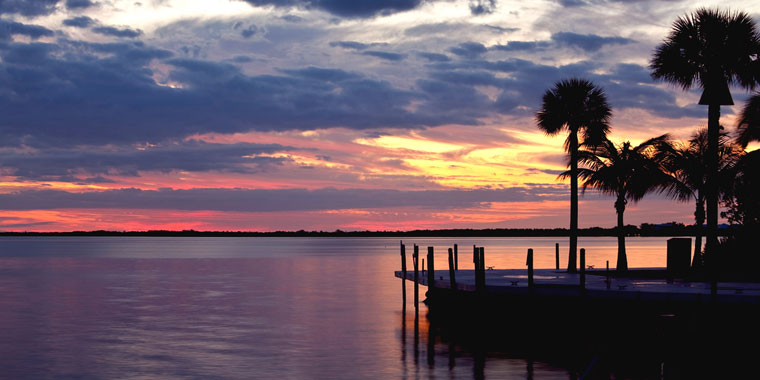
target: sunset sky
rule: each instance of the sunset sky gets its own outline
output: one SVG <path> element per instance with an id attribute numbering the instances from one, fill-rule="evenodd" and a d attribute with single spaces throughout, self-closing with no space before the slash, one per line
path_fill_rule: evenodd
<path id="1" fill-rule="evenodd" d="M 0 231 L 137 230 L 154 229 L 239 230 L 397 230 L 441 228 L 566 227 L 569 223 L 569 183 L 556 178 L 565 167 L 564 135 L 549 137 L 538 130 L 533 117 L 543 94 L 555 81 L 575 76 L 589 79 L 606 90 L 613 112 L 611 140 L 637 143 L 665 132 L 680 140 L 706 124 L 707 108 L 696 104 L 701 91 L 686 92 L 651 79 L 647 65 L 655 46 L 663 40 L 678 15 L 727 2 L 566 0 L 550 1 L 458 0 L 10 0 L 0 2 Z M 627 209 L 626 223 L 693 222 L 693 204 L 679 203 L 654 195 Z M 589 191 L 580 200 L 580 226 L 612 227 L 616 222 L 612 199 Z M 722 125 L 733 132 L 736 113 L 749 94 L 734 88 L 735 107 L 723 107 Z M 730 1 L 731 10 L 743 10 L 760 21 L 760 2 Z"/>

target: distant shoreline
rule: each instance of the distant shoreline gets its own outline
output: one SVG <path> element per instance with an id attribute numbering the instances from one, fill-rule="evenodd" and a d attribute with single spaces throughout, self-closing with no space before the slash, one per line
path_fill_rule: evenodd
<path id="1" fill-rule="evenodd" d="M 0 232 L 0 236 L 131 236 L 154 237 L 566 237 L 570 235 L 567 228 L 556 228 L 554 229 L 451 229 L 429 230 L 395 231 L 287 231 L 256 232 L 236 231 L 206 231 L 184 230 L 180 231 L 160 230 L 138 231 L 107 231 L 103 230 L 91 231 L 45 232 Z M 695 226 L 673 225 L 645 225 L 641 227 L 631 226 L 626 227 L 626 236 L 694 236 L 696 232 Z M 612 237 L 617 236 L 616 228 L 609 228 L 593 227 L 579 230 L 579 236 L 603 236 Z M 730 229 L 723 229 L 724 234 Z"/>

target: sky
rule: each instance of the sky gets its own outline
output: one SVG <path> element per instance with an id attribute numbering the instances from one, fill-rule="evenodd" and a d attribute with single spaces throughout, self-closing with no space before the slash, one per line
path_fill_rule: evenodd
<path id="1" fill-rule="evenodd" d="M 760 20 L 760 3 L 755 1 L 707 2 L 696 1 L 574 0 L 542 1 L 471 0 L 0 0 L 0 231 L 34 231 L 183 229 L 253 231 L 290 230 L 399 230 L 461 228 L 555 228 L 569 225 L 569 182 L 556 178 L 567 166 L 563 145 L 566 135 L 547 136 L 537 128 L 534 116 L 544 92 L 559 80 L 580 76 L 603 88 L 613 109 L 610 140 L 636 143 L 666 133 L 681 141 L 706 124 L 707 108 L 697 104 L 700 90 L 685 91 L 651 79 L 648 64 L 654 49 L 666 36 L 674 20 L 701 7 L 729 6 Z M 626 223 L 692 222 L 694 203 L 680 203 L 655 194 L 626 209 Z M 580 227 L 616 225 L 613 200 L 589 190 L 580 199 Z M 722 125 L 735 131 L 735 115 L 749 94 L 733 88 L 735 107 L 722 107 Z"/>

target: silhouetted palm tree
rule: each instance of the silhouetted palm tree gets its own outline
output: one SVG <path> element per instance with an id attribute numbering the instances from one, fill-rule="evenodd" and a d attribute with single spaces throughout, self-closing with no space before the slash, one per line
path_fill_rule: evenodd
<path id="1" fill-rule="evenodd" d="M 578 175 L 583 181 L 583 193 L 590 187 L 598 190 L 602 193 L 612 195 L 616 197 L 614 205 L 617 215 L 618 252 L 616 269 L 620 272 L 627 271 L 628 267 L 625 244 L 624 213 L 627 203 L 640 201 L 647 193 L 654 191 L 663 191 L 669 188 L 673 180 L 664 170 L 655 158 L 656 153 L 660 150 L 660 146 L 669 144 L 667 134 L 646 141 L 634 147 L 629 141 L 617 146 L 605 138 L 599 146 L 586 150 L 580 150 L 578 155 L 580 163 L 586 167 L 578 168 Z M 570 172 L 565 172 L 560 176 L 568 176 Z"/>
<path id="2" fill-rule="evenodd" d="M 686 201 L 694 199 L 695 203 L 695 224 L 696 228 L 694 254 L 692 262 L 692 268 L 701 268 L 703 264 L 702 249 L 702 229 L 705 219 L 706 165 L 706 155 L 708 143 L 707 134 L 707 129 L 702 128 L 692 135 L 687 144 L 679 144 L 672 146 L 664 146 L 658 157 L 670 173 L 679 181 L 668 189 L 669 194 L 675 198 Z M 739 146 L 730 142 L 726 133 L 720 133 L 719 145 L 718 176 L 720 185 L 729 186 L 733 181 L 733 167 L 741 156 L 742 150 Z"/>
<path id="3" fill-rule="evenodd" d="M 713 247 L 717 247 L 718 198 L 717 181 L 717 159 L 720 111 L 720 106 L 734 104 L 727 85 L 734 84 L 753 90 L 760 79 L 760 63 L 758 59 L 760 52 L 760 40 L 753 19 L 745 13 L 702 8 L 691 14 L 676 19 L 670 33 L 662 44 L 658 46 L 650 65 L 653 78 L 667 81 L 680 86 L 686 90 L 696 85 L 704 89 L 699 104 L 708 105 L 708 137 L 706 197 L 707 209 L 707 255 L 711 254 Z"/>
<path id="4" fill-rule="evenodd" d="M 760 94 L 755 94 L 747 101 L 740 115 L 737 127 L 738 135 L 736 142 L 744 148 L 752 141 L 760 141 Z"/>
<path id="5" fill-rule="evenodd" d="M 555 135 L 566 130 L 570 132 L 564 146 L 570 155 L 570 168 L 569 175 L 571 183 L 570 241 L 569 246 L 568 271 L 573 272 L 577 271 L 577 263 L 578 197 L 578 160 L 577 155 L 579 143 L 578 134 L 582 136 L 582 141 L 588 145 L 593 145 L 602 141 L 609 129 L 609 120 L 611 116 L 611 110 L 608 104 L 603 90 L 587 80 L 574 78 L 556 82 L 554 88 L 547 90 L 543 97 L 543 103 L 536 115 L 538 127 L 549 135 Z"/>

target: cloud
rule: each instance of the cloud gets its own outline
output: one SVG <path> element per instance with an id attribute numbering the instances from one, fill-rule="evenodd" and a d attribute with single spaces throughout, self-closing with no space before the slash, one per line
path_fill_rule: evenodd
<path id="1" fill-rule="evenodd" d="M 0 204 L 4 210 L 34 210 L 57 209 L 119 209 L 200 210 L 251 212 L 307 211 L 357 209 L 373 209 L 395 207 L 420 207 L 440 210 L 444 209 L 485 206 L 488 202 L 515 202 L 565 199 L 568 191 L 562 187 L 547 186 L 539 188 L 519 187 L 503 189 L 459 190 L 433 190 L 407 191 L 387 189 L 342 189 L 326 188 L 313 190 L 299 189 L 221 189 L 217 188 L 180 190 L 168 189 L 153 190 L 123 189 L 81 193 L 76 193 L 57 190 L 39 190 L 0 194 Z"/>
<path id="2" fill-rule="evenodd" d="M 552 43 L 548 41 L 510 41 L 505 45 L 494 45 L 489 48 L 493 50 L 506 51 L 520 51 L 543 50 L 552 47 Z"/>
<path id="3" fill-rule="evenodd" d="M 318 9 L 332 14 L 336 16 L 347 18 L 365 18 L 388 15 L 409 10 L 415 9 L 426 1 L 420 0 L 382 0 L 368 1 L 364 0 L 360 1 L 354 0 L 242 0 L 254 6 L 271 6 L 288 8 L 293 7 L 308 9 Z"/>
<path id="4" fill-rule="evenodd" d="M 101 175 L 118 176 L 139 176 L 141 172 L 170 172 L 174 171 L 197 172 L 207 172 L 211 171 L 241 173 L 255 173 L 266 170 L 270 167 L 280 165 L 289 159 L 282 157 L 272 157 L 268 155 L 290 148 L 275 144 L 252 144 L 248 143 L 222 144 L 209 143 L 198 141 L 187 142 L 145 147 L 126 147 L 116 148 L 92 147 L 72 149 L 48 148 L 40 151 L 19 153 L 12 151 L 0 152 L 0 166 L 5 174 L 18 177 L 23 180 L 48 180 L 99 183 L 108 180 Z"/>
<path id="5" fill-rule="evenodd" d="M 483 44 L 475 42 L 464 42 L 458 46 L 449 49 L 452 53 L 465 58 L 476 58 L 481 55 L 487 52 L 488 50 Z"/>
<path id="6" fill-rule="evenodd" d="M 568 32 L 560 32 L 552 35 L 552 41 L 556 42 L 559 46 L 566 45 L 576 47 L 589 52 L 597 51 L 606 45 L 615 45 L 628 44 L 634 42 L 633 40 L 621 37 L 604 37 L 591 34 L 585 35 Z"/>
<path id="7" fill-rule="evenodd" d="M 47 15 L 55 11 L 55 6 L 58 4 L 59 0 L 4 0 L 0 2 L 0 14 L 16 14 L 28 17 Z"/>
<path id="8" fill-rule="evenodd" d="M 41 26 L 24 24 L 18 22 L 0 19 L 0 41 L 9 41 L 13 35 L 23 35 L 35 39 L 47 36 L 53 36 L 54 32 L 53 31 Z"/>
<path id="9" fill-rule="evenodd" d="M 136 38 L 142 35 L 144 33 L 139 29 L 132 29 L 127 27 L 121 28 L 110 26 L 98 26 L 91 29 L 94 33 L 122 38 Z"/>
<path id="10" fill-rule="evenodd" d="M 68 18 L 63 21 L 63 25 L 81 28 L 87 28 L 96 24 L 97 24 L 97 21 L 89 17 L 85 16 L 77 16 L 79 17 Z"/>
<path id="11" fill-rule="evenodd" d="M 90 0 L 66 0 L 65 4 L 66 8 L 72 10 L 85 9 L 93 6 L 98 4 Z"/>
<path id="12" fill-rule="evenodd" d="M 372 50 L 368 50 L 361 53 L 363 55 L 371 56 L 379 58 L 390 61 L 400 61 L 407 57 L 403 54 L 389 52 Z"/>
<path id="13" fill-rule="evenodd" d="M 451 61 L 451 58 L 444 54 L 437 53 L 423 52 L 418 52 L 417 55 L 431 62 L 447 62 Z"/>
<path id="14" fill-rule="evenodd" d="M 471 11 L 473 15 L 477 15 L 490 14 L 494 12 L 496 7 L 496 0 L 469 0 L 469 6 Z"/>
<path id="15" fill-rule="evenodd" d="M 385 43 L 363 43 L 355 41 L 333 41 L 328 44 L 332 47 L 340 47 L 345 49 L 356 50 L 364 50 L 372 47 L 383 46 L 389 45 Z"/>

